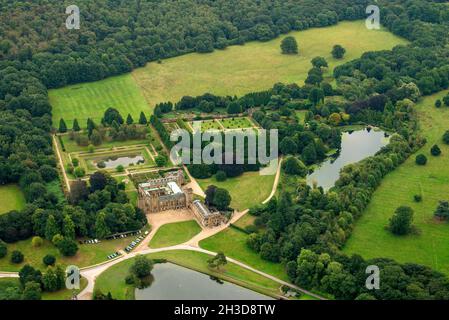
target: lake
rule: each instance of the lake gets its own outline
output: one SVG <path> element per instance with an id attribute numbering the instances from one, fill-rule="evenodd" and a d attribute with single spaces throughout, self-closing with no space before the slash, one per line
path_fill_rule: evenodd
<path id="1" fill-rule="evenodd" d="M 135 300 L 273 300 L 272 298 L 231 283 L 213 280 L 208 275 L 169 263 L 155 264 L 152 274 L 154 279 L 151 285 L 144 289 L 135 289 Z"/>
<path id="2" fill-rule="evenodd" d="M 358 162 L 370 156 L 374 155 L 383 147 L 389 143 L 389 137 L 384 131 L 371 129 L 364 129 L 355 131 L 342 133 L 342 140 L 341 151 L 333 157 L 324 162 L 311 174 L 307 176 L 307 182 L 311 187 L 315 182 L 325 190 L 329 190 L 339 178 L 341 169 L 350 164 Z"/>

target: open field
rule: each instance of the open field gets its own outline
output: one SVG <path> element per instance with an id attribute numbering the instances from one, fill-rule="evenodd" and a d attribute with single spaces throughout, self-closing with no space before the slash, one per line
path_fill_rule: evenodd
<path id="1" fill-rule="evenodd" d="M 19 271 L 25 264 L 29 264 L 36 268 L 43 270 L 46 268 L 42 261 L 43 257 L 48 254 L 55 255 L 57 263 L 58 263 L 64 266 L 73 265 L 80 267 L 84 267 L 94 265 L 107 260 L 107 256 L 117 251 L 125 248 L 134 239 L 131 237 L 120 239 L 103 241 L 98 244 L 79 244 L 79 252 L 73 257 L 63 257 L 54 245 L 48 241 L 44 241 L 44 244 L 38 248 L 34 248 L 31 244 L 31 238 L 26 240 L 7 245 L 8 253 L 6 257 L 0 259 L 0 271 L 12 272 Z M 14 264 L 10 262 L 11 254 L 13 250 L 20 250 L 24 255 L 24 262 L 20 264 Z"/>
<path id="2" fill-rule="evenodd" d="M 202 132 L 211 130 L 215 130 L 222 131 L 223 128 L 220 125 L 218 121 L 214 120 L 203 120 L 199 121 L 196 121 L 190 122 L 190 125 L 195 129 L 200 126 Z"/>
<path id="3" fill-rule="evenodd" d="M 384 30 L 367 30 L 364 20 L 363 21 L 342 22 L 335 26 L 324 28 L 318 28 L 289 33 L 298 40 L 299 55 L 282 55 L 280 51 L 280 42 L 285 35 L 268 42 L 254 42 L 248 43 L 243 46 L 235 46 L 208 54 L 191 54 L 164 60 L 159 64 L 155 62 L 149 63 L 146 67 L 134 70 L 133 74 L 144 94 L 150 106 L 163 101 L 171 101 L 175 102 L 185 95 L 195 96 L 208 92 L 219 95 L 235 95 L 239 96 L 250 92 L 268 89 L 276 82 L 293 83 L 303 83 L 311 66 L 310 62 L 313 57 L 320 56 L 325 57 L 329 63 L 329 72 L 336 66 L 359 57 L 365 52 L 376 50 L 389 49 L 399 44 L 403 44 L 407 42 Z M 335 60 L 330 53 L 334 44 L 340 44 L 348 50 L 343 60 Z"/>
<path id="4" fill-rule="evenodd" d="M 414 154 L 407 161 L 384 179 L 381 186 L 374 194 L 372 201 L 356 225 L 355 229 L 344 250 L 347 254 L 358 253 L 366 258 L 381 257 L 390 257 L 402 262 L 413 262 L 426 265 L 449 275 L 449 252 L 446 247 L 449 242 L 449 223 L 435 221 L 433 215 L 439 200 L 449 200 L 449 147 L 442 142 L 441 138 L 445 131 L 449 129 L 449 108 L 443 107 L 439 109 L 434 107 L 435 100 L 444 96 L 447 91 L 423 99 L 417 106 L 420 118 L 420 127 L 428 142 L 418 153 L 424 153 L 428 158 L 427 166 L 416 166 Z M 406 205 L 414 208 L 414 223 L 420 231 L 420 235 L 410 235 L 402 237 L 395 236 L 384 229 L 396 208 L 402 205 Z M 430 149 L 434 144 L 439 144 L 443 154 L 437 158 L 430 155 Z M 422 194 L 424 200 L 420 203 L 416 203 L 413 198 L 415 194 Z"/>
<path id="5" fill-rule="evenodd" d="M 42 292 L 42 300 L 70 300 L 74 294 L 73 290 L 64 289 L 56 292 Z M 14 287 L 19 287 L 20 283 L 18 278 L 0 278 L 0 300 L 2 300 L 3 293 L 7 288 Z M 83 290 L 87 285 L 87 280 L 82 277 L 80 283 L 80 290 L 75 290 L 75 294 L 77 294 Z"/>
<path id="6" fill-rule="evenodd" d="M 0 187 L 0 214 L 6 213 L 12 210 L 18 210 L 22 209 L 25 205 L 25 198 L 20 188 L 16 185 L 4 185 Z"/>
<path id="7" fill-rule="evenodd" d="M 229 263 L 219 272 L 208 268 L 207 260 L 211 258 L 209 255 L 197 252 L 189 251 L 169 251 L 147 255 L 151 259 L 165 259 L 170 262 L 176 264 L 228 281 L 267 295 L 275 295 L 279 294 L 279 284 L 269 279 L 231 263 Z M 111 292 L 113 298 L 121 300 L 134 299 L 134 288 L 126 284 L 124 280 L 133 261 L 134 260 L 130 259 L 112 267 L 98 277 L 95 288 L 101 289 L 103 293 Z M 303 295 L 304 299 L 307 299 L 307 296 Z"/>
<path id="8" fill-rule="evenodd" d="M 214 177 L 207 179 L 199 179 L 197 180 L 203 190 L 206 190 L 209 185 L 214 185 L 228 190 L 232 198 L 231 207 L 238 210 L 242 211 L 261 203 L 269 197 L 275 180 L 275 175 L 269 175 L 263 176 L 258 173 L 260 172 L 246 172 L 242 175 L 235 178 L 229 178 L 223 182 L 218 182 Z"/>
<path id="9" fill-rule="evenodd" d="M 200 232 L 201 232 L 201 228 L 195 220 L 190 220 L 192 221 L 187 221 L 175 223 L 166 224 L 160 227 L 150 242 L 149 246 L 152 248 L 159 248 L 168 247 L 184 243 L 185 242 L 192 238 Z"/>
<path id="10" fill-rule="evenodd" d="M 139 115 L 142 110 L 147 116 L 152 113 L 153 105 L 147 104 L 138 86 L 133 79 L 131 73 L 119 76 L 109 78 L 96 82 L 72 85 L 60 89 L 50 90 L 49 93 L 50 102 L 52 106 L 53 122 L 53 127 L 58 128 L 60 119 L 63 118 L 66 122 L 68 128 L 72 128 L 73 120 L 78 119 L 79 124 L 82 128 L 86 128 L 86 122 L 89 117 L 99 124 L 107 107 L 113 107 L 120 111 L 124 120 L 129 112 L 135 121 L 139 120 Z"/>
<path id="11" fill-rule="evenodd" d="M 246 242 L 248 235 L 243 232 L 231 227 L 207 239 L 200 241 L 200 247 L 215 252 L 222 251 L 225 255 L 235 259 L 259 270 L 274 276 L 285 281 L 289 281 L 283 265 L 279 263 L 275 263 L 264 260 L 254 251 L 249 248 L 246 244 Z"/>
<path id="12" fill-rule="evenodd" d="M 285 36 L 266 42 L 253 42 L 240 46 L 235 46 L 208 54 L 190 54 L 163 60 L 161 64 L 153 62 L 143 68 L 137 69 L 132 73 L 95 82 L 69 86 L 61 89 L 49 90 L 50 100 L 53 107 L 53 125 L 57 128 L 61 117 L 65 119 L 69 128 L 71 128 L 73 119 L 77 118 L 81 126 L 85 128 L 87 118 L 90 117 L 99 122 L 106 108 L 113 107 L 119 110 L 124 118 L 130 112 L 136 121 L 141 110 L 149 116 L 155 104 L 166 101 L 176 102 L 184 95 L 196 96 L 208 92 L 220 95 L 241 95 L 270 88 L 275 82 L 294 83 L 303 83 L 311 66 L 310 61 L 317 56 L 324 56 L 329 61 L 329 71 L 326 76 L 330 75 L 335 66 L 359 57 L 366 51 L 389 49 L 399 44 L 405 44 L 406 40 L 397 37 L 385 30 L 367 30 L 364 21 L 355 21 L 351 22 L 342 22 L 335 26 L 307 30 L 289 33 L 298 40 L 300 55 L 282 55 L 280 51 L 280 42 Z M 340 44 L 348 50 L 343 60 L 333 59 L 330 53 L 334 44 Z"/>

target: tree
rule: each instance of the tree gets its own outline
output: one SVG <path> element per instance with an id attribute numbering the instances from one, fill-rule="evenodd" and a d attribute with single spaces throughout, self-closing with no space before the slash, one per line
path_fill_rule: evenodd
<path id="1" fill-rule="evenodd" d="M 32 238 L 32 246 L 36 248 L 39 247 L 41 247 L 43 243 L 43 239 L 41 237 L 37 236 L 36 236 Z"/>
<path id="2" fill-rule="evenodd" d="M 125 122 L 124 121 L 120 113 L 117 109 L 113 108 L 108 108 L 105 112 L 102 121 L 106 126 L 111 126 L 114 121 L 115 121 L 120 125 L 121 125 Z"/>
<path id="3" fill-rule="evenodd" d="M 61 133 L 66 133 L 67 131 L 67 127 L 65 122 L 63 118 L 60 119 L 59 127 L 58 131 Z"/>
<path id="4" fill-rule="evenodd" d="M 307 165 L 313 164 L 317 159 L 317 154 L 315 146 L 316 145 L 312 142 L 313 143 L 309 143 L 304 149 L 302 153 L 302 158 Z"/>
<path id="5" fill-rule="evenodd" d="M 391 232 L 396 235 L 405 235 L 411 232 L 412 230 L 413 215 L 414 215 L 413 209 L 407 206 L 402 206 L 397 208 L 393 216 L 390 220 L 389 227 Z"/>
<path id="6" fill-rule="evenodd" d="M 18 250 L 13 250 L 11 254 L 11 262 L 15 264 L 19 264 L 23 262 L 24 258 L 24 257 L 23 253 Z"/>
<path id="7" fill-rule="evenodd" d="M 78 250 L 78 248 L 77 244 L 74 240 L 65 238 L 62 239 L 62 240 L 58 242 L 57 247 L 63 256 L 69 256 L 67 257 L 75 256 Z"/>
<path id="8" fill-rule="evenodd" d="M 217 208 L 219 210 L 226 210 L 229 206 L 231 202 L 231 197 L 227 189 L 217 188 L 215 191 L 214 200 L 213 198 L 213 203 Z"/>
<path id="9" fill-rule="evenodd" d="M 283 165 L 283 169 L 286 174 L 293 175 L 297 175 L 302 177 L 306 175 L 308 170 L 304 163 L 295 157 L 294 156 L 290 156 L 284 161 Z"/>
<path id="10" fill-rule="evenodd" d="M 439 99 L 438 98 L 435 102 L 435 106 L 436 108 L 440 108 L 442 105 L 442 101 Z"/>
<path id="11" fill-rule="evenodd" d="M 311 62 L 314 67 L 319 68 L 327 68 L 328 66 L 328 64 L 324 57 L 318 57 L 320 56 L 313 58 Z"/>
<path id="12" fill-rule="evenodd" d="M 134 123 L 134 121 L 131 115 L 132 114 L 128 114 L 127 116 L 126 123 L 128 125 L 130 125 Z"/>
<path id="13" fill-rule="evenodd" d="M 280 144 L 279 148 L 282 154 L 286 155 L 290 154 L 294 154 L 297 153 L 297 149 L 298 149 L 296 142 L 290 137 L 286 137 L 284 138 L 283 138 Z"/>
<path id="14" fill-rule="evenodd" d="M 445 144 L 449 144 L 449 130 L 445 132 L 443 136 L 443 141 Z"/>
<path id="15" fill-rule="evenodd" d="M 161 154 L 159 154 L 155 159 L 156 165 L 159 167 L 163 167 L 167 165 L 168 160 L 166 156 Z"/>
<path id="16" fill-rule="evenodd" d="M 90 134 L 90 139 L 91 141 L 94 146 L 98 146 L 102 144 L 102 137 L 100 133 L 97 129 L 94 129 L 92 132 L 91 136 Z"/>
<path id="17" fill-rule="evenodd" d="M 343 58 L 346 52 L 346 48 L 345 50 L 341 45 L 335 45 L 331 53 L 332 55 L 335 59 L 339 59 Z"/>
<path id="18" fill-rule="evenodd" d="M 74 119 L 72 130 L 75 132 L 77 132 L 81 131 L 81 128 L 80 127 L 77 119 Z"/>
<path id="19" fill-rule="evenodd" d="M 441 155 L 441 150 L 438 145 L 433 145 L 435 146 L 432 146 L 431 150 L 431 154 L 434 156 L 438 156 Z"/>
<path id="20" fill-rule="evenodd" d="M 63 224 L 62 233 L 65 238 L 72 239 L 72 240 L 75 239 L 75 225 L 69 215 L 65 215 L 63 220 Z"/>
<path id="21" fill-rule="evenodd" d="M 442 220 L 448 220 L 449 218 L 449 202 L 447 201 L 440 201 L 438 206 L 434 214 L 435 216 L 436 217 Z"/>
<path id="22" fill-rule="evenodd" d="M 226 265 L 227 263 L 227 259 L 223 252 L 218 252 L 216 256 L 212 258 L 207 261 L 208 263 L 209 268 L 220 270 L 220 267 Z"/>
<path id="23" fill-rule="evenodd" d="M 90 192 L 94 193 L 95 191 L 99 190 L 103 190 L 106 186 L 108 182 L 108 177 L 106 173 L 99 171 L 96 172 L 90 176 L 89 180 L 90 186 Z"/>
<path id="24" fill-rule="evenodd" d="M 41 286 L 39 283 L 32 281 L 25 283 L 25 287 L 24 290 L 22 294 L 22 300 L 41 300 L 41 292 L 42 294 Z"/>
<path id="25" fill-rule="evenodd" d="M 283 39 L 280 46 L 282 51 L 282 54 L 298 54 L 298 46 L 297 42 L 295 38 L 291 36 L 288 36 Z"/>
<path id="26" fill-rule="evenodd" d="M 110 231 L 107 225 L 105 220 L 106 218 L 106 216 L 104 212 L 101 212 L 97 214 L 97 216 L 95 224 L 95 233 L 97 238 L 102 239 L 103 239 L 110 235 Z"/>
<path id="27" fill-rule="evenodd" d="M 47 266 L 51 266 L 55 264 L 56 263 L 56 259 L 53 255 L 47 254 L 48 255 L 44 256 L 43 260 L 42 260 L 45 265 Z"/>
<path id="28" fill-rule="evenodd" d="M 208 186 L 205 192 L 206 197 L 205 198 L 205 203 L 208 205 L 213 205 L 214 203 L 214 199 L 217 188 L 217 187 L 213 185 L 209 185 L 211 186 Z"/>
<path id="29" fill-rule="evenodd" d="M 324 101 L 324 93 L 322 89 L 318 88 L 313 88 L 310 92 L 308 98 L 310 102 L 314 105 L 316 105 L 320 102 Z"/>
<path id="30" fill-rule="evenodd" d="M 48 241 L 52 241 L 52 240 L 55 235 L 60 233 L 60 230 L 55 218 L 54 215 L 50 214 L 47 219 L 47 221 L 45 229 L 45 237 Z"/>
<path id="31" fill-rule="evenodd" d="M 443 98 L 443 102 L 445 106 L 449 107 L 449 94 L 448 94 Z"/>
<path id="32" fill-rule="evenodd" d="M 215 175 L 215 177 L 218 182 L 222 182 L 227 180 L 227 176 L 225 171 L 219 170 Z"/>
<path id="33" fill-rule="evenodd" d="M 415 161 L 417 165 L 423 166 L 427 164 L 427 157 L 423 154 L 419 154 L 418 156 L 417 154 Z"/>
<path id="34" fill-rule="evenodd" d="M 238 114 L 242 112 L 242 109 L 240 104 L 236 101 L 232 101 L 228 106 L 227 109 L 227 113 L 230 114 Z"/>
<path id="35" fill-rule="evenodd" d="M 6 243 L 4 242 L 0 239 L 0 259 L 5 257 L 6 256 L 8 251 Z"/>
<path id="36" fill-rule="evenodd" d="M 85 175 L 85 169 L 81 167 L 78 167 L 74 169 L 74 173 L 75 177 L 80 178 L 84 177 Z"/>
<path id="37" fill-rule="evenodd" d="M 144 113 L 145 112 L 141 112 L 140 115 L 139 120 L 139 124 L 144 125 L 146 125 L 148 122 L 147 118 Z"/>
<path id="38" fill-rule="evenodd" d="M 130 273 L 136 277 L 141 279 L 150 275 L 154 265 L 153 261 L 149 259 L 142 255 L 138 255 L 134 260 L 133 264 L 130 268 Z"/>
<path id="39" fill-rule="evenodd" d="M 60 289 L 58 285 L 58 278 L 56 273 L 53 267 L 49 266 L 43 275 L 42 278 L 42 282 L 44 290 L 50 292 L 54 292 Z"/>

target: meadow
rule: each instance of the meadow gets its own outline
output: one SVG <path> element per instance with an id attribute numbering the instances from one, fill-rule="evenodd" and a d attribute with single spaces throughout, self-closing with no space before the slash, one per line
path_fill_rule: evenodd
<path id="1" fill-rule="evenodd" d="M 449 108 L 445 107 L 438 109 L 434 107 L 435 100 L 444 96 L 448 91 L 422 98 L 416 107 L 419 113 L 420 123 L 420 129 L 428 141 L 426 145 L 416 153 L 424 153 L 428 159 L 427 166 L 416 166 L 415 161 L 416 154 L 411 156 L 406 162 L 386 177 L 374 195 L 372 201 L 356 224 L 353 234 L 344 248 L 344 252 L 348 254 L 357 253 L 366 258 L 383 257 L 393 258 L 400 262 L 413 262 L 429 266 L 444 273 L 449 275 L 449 252 L 446 247 L 449 242 L 449 223 L 434 220 L 434 212 L 440 200 L 449 200 L 449 146 L 444 144 L 441 139 L 445 131 L 449 129 Z M 410 206 L 414 211 L 414 224 L 419 230 L 419 234 L 413 234 L 405 236 L 395 236 L 385 229 L 396 208 L 402 205 Z M 436 158 L 430 154 L 430 149 L 435 144 L 439 144 L 443 154 Z M 423 196 L 423 201 L 419 203 L 414 201 L 414 194 Z"/>
<path id="2" fill-rule="evenodd" d="M 74 118 L 76 118 L 82 128 L 86 127 L 87 118 L 92 118 L 98 125 L 107 108 L 112 107 L 119 110 L 125 120 L 128 113 L 132 115 L 134 121 L 138 121 L 141 110 L 148 116 L 152 113 L 152 105 L 147 104 L 143 95 L 131 74 L 126 74 L 95 82 L 72 85 L 59 89 L 49 90 L 49 96 L 52 107 L 53 121 L 53 126 L 58 129 L 60 119 L 63 118 L 67 124 L 68 128 L 72 128 Z"/>
<path id="3" fill-rule="evenodd" d="M 16 185 L 4 185 L 0 187 L 0 215 L 8 212 L 12 210 L 18 210 L 22 209 L 25 205 L 25 198 L 19 187 Z"/>
<path id="4" fill-rule="evenodd" d="M 133 74 L 147 100 L 150 105 L 163 101 L 177 101 L 184 95 L 196 96 L 208 92 L 219 95 L 235 95 L 239 96 L 250 92 L 264 90 L 272 87 L 276 82 L 293 83 L 303 83 L 311 66 L 310 61 L 317 56 L 324 56 L 329 64 L 328 76 L 336 66 L 359 57 L 365 52 L 389 49 L 399 44 L 405 44 L 406 40 L 400 38 L 384 30 L 367 30 L 364 21 L 342 22 L 335 26 L 288 33 L 296 39 L 299 47 L 299 55 L 283 55 L 280 51 L 280 44 L 285 35 L 267 42 L 251 42 L 241 46 L 234 46 L 208 54 L 190 54 L 163 60 L 161 64 L 155 62 L 147 64 L 144 68 L 136 69 Z M 336 60 L 331 55 L 332 46 L 338 43 L 347 49 L 344 59 Z"/>
<path id="5" fill-rule="evenodd" d="M 232 198 L 231 207 L 240 211 L 251 208 L 267 199 L 271 192 L 275 179 L 275 175 L 269 175 L 263 176 L 258 173 L 260 172 L 246 172 L 242 175 L 235 178 L 229 178 L 225 181 L 219 183 L 214 177 L 206 179 L 198 179 L 197 181 L 203 190 L 206 190 L 209 185 L 214 185 L 220 188 L 223 188 L 228 190 Z"/>
<path id="6" fill-rule="evenodd" d="M 338 65 L 359 57 L 366 51 L 390 49 L 396 45 L 408 43 L 404 39 L 397 37 L 383 29 L 379 30 L 367 30 L 364 21 L 352 21 L 325 28 L 318 28 L 288 33 L 297 39 L 299 47 L 299 55 L 283 55 L 280 51 L 280 42 L 285 36 L 266 42 L 253 42 L 240 46 L 234 46 L 208 54 L 194 53 L 163 60 L 162 63 L 153 62 L 128 74 L 96 82 L 80 84 L 49 91 L 50 101 L 53 107 L 53 125 L 58 128 L 59 119 L 64 118 L 69 128 L 73 119 L 77 118 L 82 126 L 86 126 L 86 120 L 89 116 L 98 122 L 108 106 L 117 108 L 125 118 L 129 112 L 137 121 L 140 111 L 145 111 L 148 117 L 155 104 L 166 101 L 176 102 L 184 95 L 196 96 L 208 92 L 220 95 L 241 95 L 251 92 L 269 89 L 277 82 L 302 84 L 311 66 L 310 60 L 317 56 L 324 56 L 330 64 L 326 76 L 330 76 L 333 69 Z M 348 51 L 343 59 L 335 60 L 330 53 L 334 44 L 340 44 Z"/>

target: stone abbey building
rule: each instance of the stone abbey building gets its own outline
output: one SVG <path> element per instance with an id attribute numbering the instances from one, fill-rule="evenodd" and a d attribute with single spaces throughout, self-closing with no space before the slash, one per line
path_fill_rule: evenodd
<path id="1" fill-rule="evenodd" d="M 199 200 L 193 201 L 193 191 L 189 188 L 181 188 L 185 182 L 183 170 L 172 172 L 163 178 L 153 179 L 138 186 L 138 207 L 148 214 L 162 212 L 172 210 L 190 209 L 200 224 L 205 227 L 216 227 L 226 222 L 225 217 L 220 213 L 216 211 L 212 212 Z"/>

